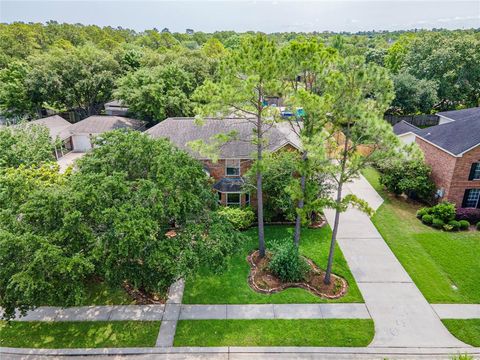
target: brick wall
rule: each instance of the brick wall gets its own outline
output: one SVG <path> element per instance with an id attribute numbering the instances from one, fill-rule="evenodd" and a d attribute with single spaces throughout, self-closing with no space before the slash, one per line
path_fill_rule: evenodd
<path id="1" fill-rule="evenodd" d="M 438 188 L 443 188 L 445 191 L 444 197 L 440 200 L 446 200 L 455 203 L 457 207 L 461 207 L 464 195 L 466 189 L 480 188 L 480 180 L 469 181 L 468 179 L 472 163 L 480 161 L 480 146 L 466 153 L 461 157 L 455 157 L 416 136 L 416 142 L 422 150 L 425 156 L 425 160 L 432 168 L 432 177 Z"/>
<path id="2" fill-rule="evenodd" d="M 438 189 L 444 189 L 444 199 L 448 199 L 451 183 L 454 176 L 455 165 L 457 158 L 416 136 L 416 142 L 422 150 L 424 154 L 426 163 L 430 165 L 432 169 L 432 178 Z"/>
<path id="3" fill-rule="evenodd" d="M 480 147 L 478 147 L 462 155 L 462 157 L 458 158 L 455 166 L 454 175 L 450 188 L 449 197 L 449 201 L 455 202 L 459 208 L 462 205 L 465 189 L 473 189 L 475 188 L 480 189 L 480 180 L 468 180 L 472 164 L 476 162 L 480 162 Z"/>
<path id="4" fill-rule="evenodd" d="M 209 171 L 211 176 L 214 180 L 216 182 L 223 178 L 227 177 L 225 165 L 226 159 L 220 159 L 215 163 L 210 160 L 203 160 L 202 162 Z M 240 159 L 240 175 L 244 176 L 249 169 L 251 168 L 253 161 L 249 159 Z M 221 196 L 221 204 L 226 205 L 227 198 L 226 200 L 227 195 L 224 192 Z M 241 205 L 244 206 L 246 205 L 246 198 L 243 193 L 241 196 Z M 256 205 L 255 198 L 251 193 L 251 203 L 254 208 Z"/>

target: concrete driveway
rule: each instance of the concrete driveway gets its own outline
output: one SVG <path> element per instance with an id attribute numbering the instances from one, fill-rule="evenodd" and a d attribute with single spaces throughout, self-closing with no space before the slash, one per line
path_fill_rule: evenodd
<path id="1" fill-rule="evenodd" d="M 60 167 L 60 172 L 63 173 L 69 166 L 74 164 L 75 160 L 79 159 L 80 158 L 86 154 L 85 152 L 71 152 L 58 159 L 57 162 Z"/>

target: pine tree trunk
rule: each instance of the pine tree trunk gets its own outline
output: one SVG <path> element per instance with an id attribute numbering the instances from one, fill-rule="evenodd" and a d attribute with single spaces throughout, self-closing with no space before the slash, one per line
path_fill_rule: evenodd
<path id="1" fill-rule="evenodd" d="M 337 234 L 338 230 L 340 213 L 338 206 L 341 200 L 343 183 L 341 181 L 338 186 L 336 202 L 337 206 L 335 213 L 334 225 L 333 228 L 330 247 L 327 267 L 325 276 L 324 283 L 328 285 L 331 283 L 331 274 L 335 247 Z"/>
<path id="2" fill-rule="evenodd" d="M 300 240 L 301 230 L 301 216 L 297 212 L 296 217 L 294 239 L 295 246 L 298 248 Z M 297 207 L 299 209 L 303 209 L 304 205 L 305 192 L 306 184 L 306 177 L 304 171 L 303 171 L 301 176 L 300 183 L 302 196 L 300 200 L 298 200 Z M 305 151 L 302 155 L 302 162 L 305 162 L 307 157 L 307 153 Z"/>
<path id="3" fill-rule="evenodd" d="M 331 273 L 333 262 L 334 253 L 337 236 L 338 229 L 339 225 L 340 211 L 339 206 L 341 202 L 342 198 L 342 194 L 343 184 L 345 180 L 344 177 L 347 161 L 349 136 L 348 131 L 345 135 L 344 150 L 341 162 L 341 171 L 339 177 L 337 193 L 336 202 L 336 206 L 334 224 L 332 234 L 330 247 L 327 267 L 324 282 L 328 286 L 331 282 Z"/>
<path id="4" fill-rule="evenodd" d="M 262 259 L 265 255 L 264 225 L 263 212 L 263 196 L 261 164 L 262 159 L 263 141 L 262 116 L 259 111 L 257 118 L 257 168 L 256 172 L 257 188 L 257 206 L 258 228 L 259 252 Z"/>

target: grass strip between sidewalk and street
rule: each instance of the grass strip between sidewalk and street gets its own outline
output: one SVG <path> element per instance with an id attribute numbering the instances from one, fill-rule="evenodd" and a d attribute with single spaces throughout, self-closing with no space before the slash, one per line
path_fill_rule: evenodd
<path id="1" fill-rule="evenodd" d="M 183 320 L 178 322 L 174 346 L 198 346 L 202 347 L 215 346 L 313 346 L 336 347 L 365 347 L 372 341 L 374 334 L 374 325 L 372 320 L 356 319 L 322 319 L 280 320 Z"/>
<path id="2" fill-rule="evenodd" d="M 108 322 L 102 321 L 76 322 L 21 322 L 13 321 L 9 323 L 2 321 L 0 323 L 0 347 L 45 348 L 91 348 L 114 347 L 149 347 L 154 346 L 159 332 L 160 325 L 160 321 L 112 321 Z"/>

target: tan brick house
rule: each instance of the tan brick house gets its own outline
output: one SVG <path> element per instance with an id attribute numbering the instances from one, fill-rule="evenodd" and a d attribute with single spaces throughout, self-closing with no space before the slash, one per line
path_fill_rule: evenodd
<path id="1" fill-rule="evenodd" d="M 204 169 L 213 180 L 213 188 L 217 195 L 220 204 L 231 206 L 242 206 L 251 205 L 255 207 L 255 198 L 243 189 L 244 181 L 244 176 L 252 164 L 256 156 L 256 147 L 251 140 L 255 135 L 253 122 L 243 119 L 236 118 L 218 119 L 211 118 L 203 120 L 201 125 L 193 118 L 168 118 L 146 131 L 146 133 L 155 138 L 167 138 L 175 145 L 181 149 L 185 150 L 204 164 Z M 269 128 L 264 135 L 268 142 L 267 151 L 275 152 L 284 149 L 300 149 L 300 139 L 287 123 L 279 123 Z M 216 134 L 225 134 L 234 131 L 236 135 L 234 139 L 222 145 L 218 150 L 218 161 L 213 161 L 192 150 L 188 143 L 197 140 L 202 140 L 207 144 L 213 142 Z"/>
<path id="2" fill-rule="evenodd" d="M 480 107 L 439 113 L 441 121 L 439 125 L 423 129 L 415 129 L 415 140 L 424 153 L 426 162 L 432 167 L 432 176 L 437 186 L 439 199 L 455 203 L 457 207 L 470 208 L 480 208 Z"/>

